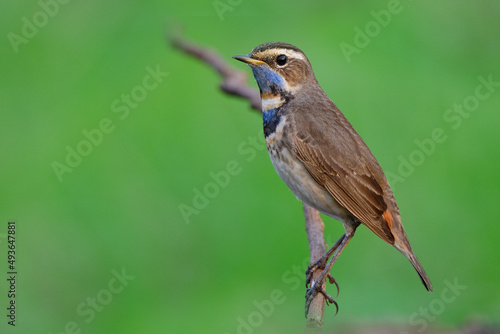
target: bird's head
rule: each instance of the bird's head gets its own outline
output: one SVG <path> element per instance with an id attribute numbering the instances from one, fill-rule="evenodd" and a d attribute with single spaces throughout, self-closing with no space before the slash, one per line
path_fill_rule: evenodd
<path id="1" fill-rule="evenodd" d="M 233 58 L 246 63 L 251 66 L 255 78 L 258 84 L 263 102 L 267 99 L 283 98 L 293 96 L 302 86 L 312 79 L 316 83 L 310 62 L 302 51 L 298 48 L 290 44 L 279 42 L 270 42 L 258 46 L 252 50 L 250 54 L 233 56 Z"/>

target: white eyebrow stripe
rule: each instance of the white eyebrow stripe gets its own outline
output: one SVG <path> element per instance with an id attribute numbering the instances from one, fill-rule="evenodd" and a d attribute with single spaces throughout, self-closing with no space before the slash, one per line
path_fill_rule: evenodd
<path id="1" fill-rule="evenodd" d="M 271 56 L 274 55 L 278 55 L 283 54 L 289 57 L 306 61 L 306 58 L 303 53 L 295 51 L 290 49 L 280 48 L 271 48 L 273 49 L 268 49 L 264 51 L 257 53 L 257 55 L 261 55 L 264 57 L 267 55 Z"/>
<path id="2" fill-rule="evenodd" d="M 303 60 L 306 60 L 305 56 L 301 53 L 293 50 L 287 49 L 280 49 L 278 48 L 274 50 L 281 52 L 279 53 L 284 54 L 290 57 Z"/>

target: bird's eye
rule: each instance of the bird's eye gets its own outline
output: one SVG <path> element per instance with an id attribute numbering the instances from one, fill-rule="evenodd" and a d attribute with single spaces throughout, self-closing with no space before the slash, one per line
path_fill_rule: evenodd
<path id="1" fill-rule="evenodd" d="M 287 61 L 287 56 L 282 54 L 280 55 L 276 58 L 276 63 L 281 66 L 285 65 Z"/>

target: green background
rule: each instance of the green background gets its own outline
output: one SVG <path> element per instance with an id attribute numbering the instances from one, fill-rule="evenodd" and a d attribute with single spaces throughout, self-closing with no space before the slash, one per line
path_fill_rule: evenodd
<path id="1" fill-rule="evenodd" d="M 407 260 L 363 226 L 332 270 L 340 286 L 340 314 L 334 318 L 334 307 L 327 308 L 324 326 L 331 331 L 342 326 L 390 325 L 416 331 L 428 327 L 459 327 L 474 321 L 494 324 L 500 317 L 498 219 L 500 90 L 498 86 L 466 116 L 449 123 L 443 118 L 449 108 L 473 99 L 480 77 L 500 82 L 500 3 L 496 1 L 403 1 L 387 23 L 348 61 L 341 49 L 341 43 L 355 45 L 356 27 L 362 30 L 374 20 L 373 13 L 388 9 L 389 1 L 326 2 L 220 0 L 229 7 L 219 16 L 212 1 L 115 1 L 73 1 L 59 5 L 58 11 L 15 51 L 8 33 L 22 35 L 25 16 L 29 22 L 42 10 L 39 3 L 3 1 L 0 7 L 0 155 L 0 239 L 2 278 L 7 271 L 7 221 L 17 222 L 17 333 L 59 333 L 63 332 L 100 333 L 255 333 L 301 332 L 304 325 L 304 275 L 308 250 L 301 205 L 275 173 L 263 145 L 261 117 L 247 106 L 249 102 L 220 93 L 218 75 L 204 64 L 171 48 L 165 41 L 165 31 L 180 24 L 187 38 L 217 50 L 233 66 L 247 72 L 251 86 L 257 87 L 246 66 L 231 59 L 231 55 L 247 53 L 260 43 L 277 40 L 296 44 L 308 55 L 320 84 L 364 138 L 385 170 L 397 175 L 403 159 L 419 156 L 416 140 L 424 141 L 439 127 L 447 136 L 402 180 L 391 181 L 412 246 L 434 284 L 435 294 L 427 294 Z M 73 149 L 86 138 L 81 131 L 97 129 L 102 119 L 111 119 L 113 128 L 71 172 L 63 173 L 61 183 L 53 169 L 54 161 L 66 165 L 67 146 Z M 237 161 L 237 172 L 197 213 L 184 220 L 179 205 L 193 205 L 194 194 L 214 181 L 209 174 L 224 171 L 230 161 Z M 124 94 L 139 91 L 150 67 L 169 74 L 121 120 L 111 105 Z M 99 304 L 94 319 L 77 313 L 78 306 L 97 296 L 108 304 Z M 120 292 L 109 294 L 109 283 L 121 269 L 133 277 Z M 330 244 L 343 234 L 342 224 L 326 217 L 326 236 Z M 0 328 L 15 331 L 6 324 L 7 280 L 1 279 L 2 311 Z M 258 150 L 240 152 L 251 147 L 249 137 L 258 137 Z M 456 281 L 462 287 L 453 294 L 446 285 Z M 422 313 L 429 308 L 428 322 Z"/>

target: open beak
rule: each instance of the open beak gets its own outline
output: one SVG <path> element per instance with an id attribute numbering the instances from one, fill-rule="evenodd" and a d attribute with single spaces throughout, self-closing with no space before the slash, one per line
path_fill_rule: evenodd
<path id="1" fill-rule="evenodd" d="M 261 65 L 266 64 L 265 62 L 251 58 L 249 55 L 236 55 L 231 58 L 241 61 L 248 64 L 252 66 L 257 66 Z"/>

